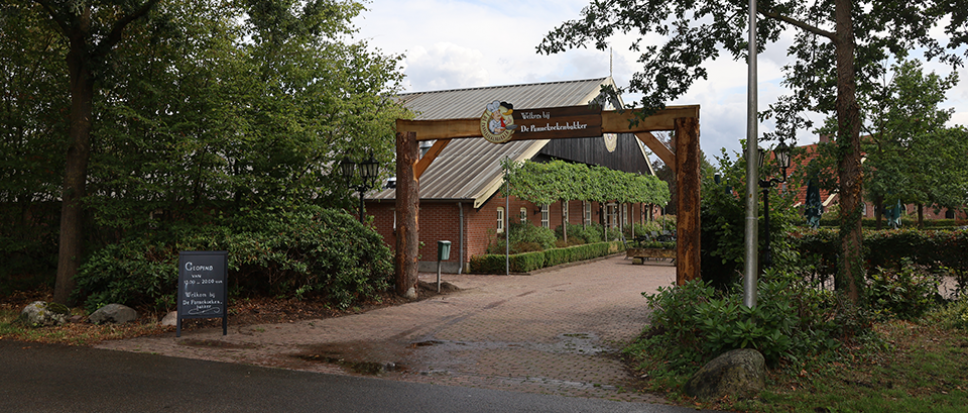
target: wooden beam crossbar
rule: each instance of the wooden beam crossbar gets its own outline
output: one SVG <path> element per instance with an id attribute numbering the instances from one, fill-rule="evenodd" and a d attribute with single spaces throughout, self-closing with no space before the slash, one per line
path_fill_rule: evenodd
<path id="1" fill-rule="evenodd" d="M 675 118 L 699 118 L 699 105 L 684 106 L 668 107 L 643 118 L 641 110 L 601 111 L 601 128 L 603 133 L 632 133 L 675 130 Z M 400 119 L 396 121 L 397 132 L 415 132 L 417 141 L 459 138 L 474 138 L 482 136 L 480 128 L 481 122 L 480 118 L 464 118 L 460 119 L 424 120 L 408 120 Z"/>

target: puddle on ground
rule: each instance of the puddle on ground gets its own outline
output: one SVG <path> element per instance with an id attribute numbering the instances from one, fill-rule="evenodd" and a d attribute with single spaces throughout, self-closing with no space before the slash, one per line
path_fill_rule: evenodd
<path id="1" fill-rule="evenodd" d="M 407 371 L 406 367 L 400 362 L 406 358 L 409 348 L 433 345 L 431 341 L 413 343 L 409 346 L 402 343 L 374 342 L 355 342 L 328 343 L 309 346 L 301 353 L 292 356 L 306 361 L 334 364 L 358 374 L 369 375 L 379 375 L 394 371 Z"/>
<path id="2" fill-rule="evenodd" d="M 599 337 L 593 333 L 582 332 L 578 333 L 566 333 L 557 336 L 558 342 L 550 346 L 542 346 L 539 348 L 545 351 L 573 353 L 579 354 L 590 355 L 612 352 L 615 351 L 602 345 Z"/>
<path id="3" fill-rule="evenodd" d="M 391 340 L 370 342 L 364 341 L 329 343 L 305 346 L 303 351 L 292 356 L 305 361 L 325 363 L 341 366 L 348 371 L 365 375 L 380 375 L 393 372 L 424 374 L 440 374 L 447 371 L 445 366 L 458 362 L 450 353 L 454 351 L 478 351 L 520 348 L 537 350 L 548 353 L 561 353 L 585 355 L 591 356 L 615 351 L 602 345 L 599 337 L 595 333 L 578 332 L 558 335 L 554 343 L 464 342 L 429 339 L 414 341 Z"/>

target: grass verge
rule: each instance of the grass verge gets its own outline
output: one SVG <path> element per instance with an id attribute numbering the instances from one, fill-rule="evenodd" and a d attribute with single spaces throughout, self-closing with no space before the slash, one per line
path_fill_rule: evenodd
<path id="1" fill-rule="evenodd" d="M 824 358 L 793 362 L 786 361 L 770 370 L 766 388 L 757 398 L 744 400 L 726 398 L 704 403 L 686 395 L 681 391 L 688 376 L 663 373 L 661 360 L 652 360 L 642 348 L 629 354 L 640 375 L 645 377 L 643 391 L 666 393 L 667 399 L 680 405 L 706 409 L 754 412 L 968 412 L 968 334 L 963 330 L 943 328 L 935 319 L 919 323 L 890 321 L 875 325 L 876 338 L 865 343 L 845 348 Z"/>

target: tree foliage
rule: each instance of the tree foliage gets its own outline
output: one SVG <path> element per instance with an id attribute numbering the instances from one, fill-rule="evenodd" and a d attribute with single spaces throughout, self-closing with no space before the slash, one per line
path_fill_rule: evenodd
<path id="1" fill-rule="evenodd" d="M 934 73 L 925 74 L 919 61 L 903 60 L 893 66 L 893 76 L 889 83 L 877 86 L 864 102 L 868 135 L 865 139 L 865 175 L 868 179 L 867 194 L 878 208 L 898 202 L 905 204 L 934 204 L 940 207 L 957 208 L 964 204 L 966 149 L 967 142 L 958 139 L 958 130 L 946 130 L 945 126 L 955 109 L 940 109 L 939 105 L 945 100 L 945 92 L 958 82 L 957 72 L 943 78 Z"/>
<path id="2" fill-rule="evenodd" d="M 540 205 L 563 200 L 593 201 L 602 203 L 612 201 L 623 203 L 651 203 L 665 206 L 670 197 L 667 185 L 654 176 L 639 175 L 610 169 L 605 167 L 570 163 L 556 160 L 548 163 L 530 162 L 508 163 L 509 171 L 507 178 L 510 183 L 510 189 L 506 194 Z"/>
<path id="3" fill-rule="evenodd" d="M 956 66 L 961 64 L 961 56 L 950 51 L 968 42 L 968 28 L 963 3 L 949 0 L 908 3 L 842 0 L 809 2 L 786 0 L 757 3 L 759 17 L 756 32 L 758 51 L 764 50 L 767 43 L 779 41 L 785 29 L 795 29 L 794 40 L 786 51 L 792 62 L 785 66 L 786 78 L 783 84 L 792 89 L 796 98 L 789 111 L 796 113 L 808 110 L 837 114 L 837 168 L 840 188 L 843 267 L 837 286 L 847 290 L 853 301 L 859 300 L 862 275 L 860 218 L 862 186 L 860 154 L 860 109 L 855 95 L 886 71 L 881 63 L 891 56 L 905 56 L 909 50 L 921 49 L 927 58 L 936 58 Z M 640 36 L 629 48 L 641 52 L 642 70 L 633 76 L 629 89 L 643 94 L 641 102 L 646 108 L 658 108 L 684 94 L 695 81 L 707 78 L 706 62 L 718 58 L 723 51 L 736 59 L 747 58 L 749 1 L 741 0 L 606 0 L 593 2 L 582 11 L 582 18 L 566 22 L 549 33 L 538 47 L 540 53 L 554 53 L 591 44 L 601 50 L 606 50 L 613 35 L 635 32 Z M 946 45 L 929 33 L 948 17 L 951 23 L 942 29 L 950 39 Z M 654 33 L 665 38 L 662 45 L 641 45 L 643 37 Z"/>
<path id="4" fill-rule="evenodd" d="M 84 258 L 80 244 L 101 245 L 178 220 L 204 224 L 209 215 L 295 202 L 335 206 L 349 202 L 349 190 L 333 168 L 343 156 L 358 159 L 371 152 L 384 165 L 393 159 L 393 120 L 407 115 L 392 99 L 400 87 L 399 56 L 385 56 L 364 42 L 353 41 L 351 19 L 364 10 L 358 2 L 341 0 L 209 1 L 14 1 L 5 7 L 0 33 L 16 35 L 18 42 L 3 44 L 3 66 L 15 73 L 35 73 L 32 77 L 17 76 L 10 90 L 31 98 L 4 96 L 9 104 L 2 115 L 27 119 L 37 124 L 4 128 L 3 146 L 17 144 L 41 155 L 9 153 L 18 163 L 4 163 L 1 176 L 25 176 L 27 161 L 50 164 L 48 168 L 32 168 L 33 181 L 10 182 L 21 194 L 2 189 L 3 203 L 16 199 L 65 199 L 64 211 L 76 209 L 76 222 L 61 221 L 61 267 L 68 261 L 75 267 Z M 70 288 L 73 269 L 58 270 L 58 292 Z M 44 116 L 23 116 L 33 109 Z"/>

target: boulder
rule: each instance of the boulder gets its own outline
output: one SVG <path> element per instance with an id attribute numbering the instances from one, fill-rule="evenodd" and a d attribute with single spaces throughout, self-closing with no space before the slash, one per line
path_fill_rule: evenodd
<path id="1" fill-rule="evenodd" d="M 67 320 L 70 314 L 69 309 L 63 305 L 41 301 L 35 301 L 24 308 L 17 320 L 22 324 L 33 327 L 50 326 L 54 326 L 64 324 Z"/>
<path id="2" fill-rule="evenodd" d="M 134 321 L 136 320 L 138 316 L 136 311 L 129 307 L 119 304 L 109 304 L 94 312 L 89 317 L 89 319 L 92 323 L 97 324 L 111 323 L 118 324 Z"/>
<path id="3" fill-rule="evenodd" d="M 704 400 L 717 399 L 727 395 L 733 398 L 752 397 L 759 393 L 765 386 L 766 369 L 764 356 L 758 351 L 753 349 L 740 349 L 727 352 L 714 359 L 704 366 L 689 379 L 685 386 L 686 394 Z"/>
<path id="4" fill-rule="evenodd" d="M 177 326 L 177 311 L 171 311 L 164 316 L 160 322 L 161 326 Z"/>

